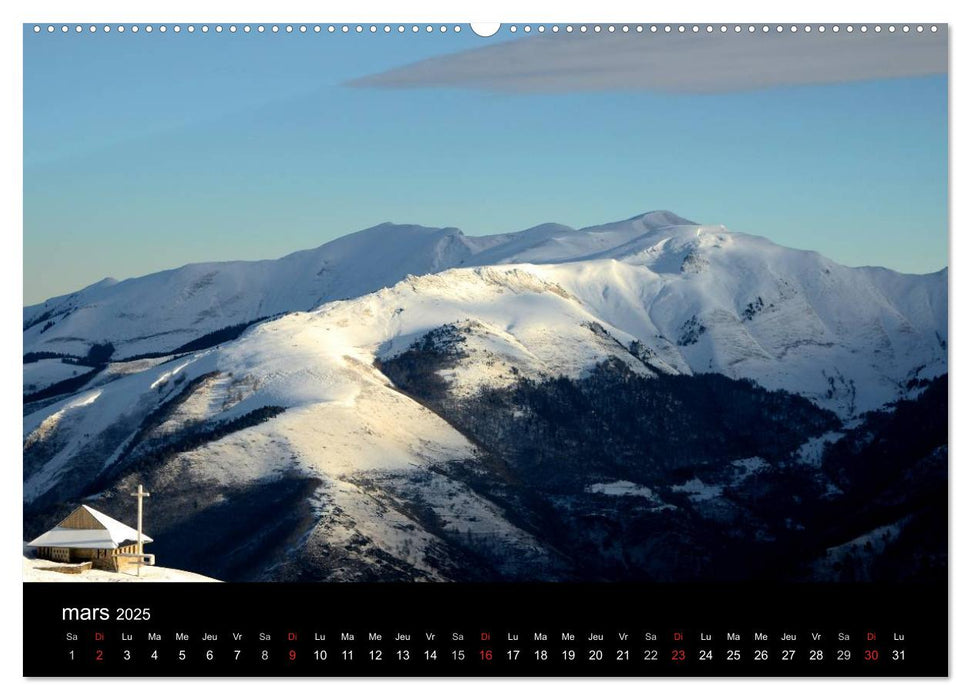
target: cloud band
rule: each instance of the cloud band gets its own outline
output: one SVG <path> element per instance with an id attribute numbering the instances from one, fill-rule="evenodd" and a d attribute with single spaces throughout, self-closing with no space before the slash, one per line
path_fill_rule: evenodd
<path id="1" fill-rule="evenodd" d="M 614 91 L 644 91 L 674 93 L 718 93 L 762 89 L 787 85 L 819 84 L 942 74 L 947 72 L 947 30 L 933 32 L 843 32 L 713 34 L 547 34 L 433 58 L 354 80 L 347 84 L 357 87 L 395 88 L 452 87 L 512 93 L 548 93 Z"/>

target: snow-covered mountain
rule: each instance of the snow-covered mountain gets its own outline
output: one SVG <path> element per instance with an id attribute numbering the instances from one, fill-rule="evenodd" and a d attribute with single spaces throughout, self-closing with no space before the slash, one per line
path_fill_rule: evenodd
<path id="1" fill-rule="evenodd" d="M 579 231 L 557 224 L 545 224 L 522 232 L 471 238 L 454 228 L 439 229 L 386 223 L 333 240 L 313 250 L 300 251 L 276 260 L 193 264 L 121 282 L 109 278 L 78 291 L 23 308 L 24 351 L 84 355 L 92 343 L 108 341 L 115 345 L 118 357 L 175 349 L 184 343 L 221 328 L 290 311 L 305 311 L 331 300 L 353 298 L 396 283 L 409 274 L 420 275 L 452 268 L 511 262 L 549 263 L 593 257 L 610 257 L 610 250 L 651 230 L 691 223 L 667 212 L 653 212 L 627 221 Z"/>
<path id="2" fill-rule="evenodd" d="M 689 222 L 666 211 L 578 231 L 552 223 L 517 233 L 471 239 L 457 230 L 382 225 L 279 260 L 195 265 L 117 283 L 106 282 L 25 310 L 25 352 L 85 355 L 93 344 L 112 343 L 115 359 L 147 354 L 161 356 L 78 367 L 91 376 L 66 376 L 53 357 L 25 364 L 25 386 L 54 388 L 24 406 L 24 496 L 29 529 L 55 517 L 61 503 L 88 496 L 109 512 L 127 508 L 123 495 L 136 477 L 165 497 L 152 502 L 159 547 L 196 553 L 191 561 L 165 560 L 221 578 L 444 579 L 482 576 L 560 578 L 578 575 L 577 558 L 549 536 L 550 508 L 565 520 L 555 527 L 565 532 L 592 508 L 623 506 L 628 518 L 648 522 L 693 508 L 754 519 L 722 498 L 757 476 L 763 493 L 766 479 L 784 464 L 808 464 L 805 445 L 839 441 L 846 421 L 901 398 L 916 399 L 929 380 L 947 371 L 947 271 L 922 276 L 838 265 L 819 254 L 780 247 L 765 239 Z M 551 435 L 543 411 L 562 399 L 561 376 L 577 402 L 605 394 L 626 411 L 660 410 L 657 418 L 605 444 L 622 451 L 602 464 L 597 453 L 554 473 L 523 471 L 533 458 L 503 430 L 520 420 L 522 436 L 537 429 L 535 450 Z M 702 446 L 671 463 L 644 453 L 641 440 L 665 435 L 664 425 Z M 733 408 L 758 430 L 738 441 L 746 427 L 717 418 L 700 438 L 686 436 L 712 417 L 708 404 L 730 394 Z M 199 350 L 170 352 L 209 333 L 263 318 L 237 337 L 214 337 Z M 818 470 L 809 480 L 820 499 L 841 486 Z M 212 543 L 181 543 L 180 531 L 210 530 Z M 708 373 L 752 381 L 714 388 Z M 542 509 L 529 500 L 550 489 L 558 495 Z M 659 555 L 652 545 L 637 554 L 649 568 Z M 586 409 L 598 416 L 614 409 L 596 402 Z M 609 434 L 612 418 L 592 436 Z"/>
<path id="3" fill-rule="evenodd" d="M 337 239 L 313 250 L 297 252 L 277 260 L 194 264 L 124 281 L 107 279 L 83 289 L 24 309 L 24 352 L 39 351 L 84 355 L 92 343 L 112 342 L 117 358 L 171 350 L 218 329 L 292 311 L 306 311 L 333 299 L 352 298 L 395 283 L 407 275 L 434 272 L 461 264 L 478 242 L 455 230 L 384 224 Z"/>
<path id="4" fill-rule="evenodd" d="M 652 212 L 629 220 L 578 230 L 551 223 L 517 233 L 478 238 L 464 236 L 459 230 L 385 224 L 273 261 L 198 264 L 121 282 L 107 281 L 24 310 L 24 353 L 55 353 L 84 357 L 96 343 L 112 343 L 115 360 L 146 354 L 163 354 L 206 345 L 205 336 L 223 329 L 294 311 L 309 311 L 330 300 L 355 298 L 396 284 L 409 275 L 428 275 L 451 269 L 515 264 L 522 274 L 559 287 L 573 301 L 575 317 L 613 329 L 623 344 L 636 340 L 669 369 L 680 373 L 713 372 L 754 379 L 767 387 L 797 392 L 845 415 L 870 410 L 900 396 L 910 381 L 942 374 L 946 367 L 947 315 L 947 272 L 909 276 L 881 268 L 848 268 L 815 253 L 784 248 L 763 238 L 730 232 L 719 226 L 699 226 L 668 212 Z M 439 313 L 410 308 L 422 299 L 408 298 L 406 319 L 420 314 L 423 320 L 408 331 L 413 334 L 457 319 L 458 307 Z M 60 378 L 65 370 L 52 362 L 25 364 L 25 394 L 38 390 L 47 377 Z M 441 277 L 446 286 L 475 276 Z M 401 344 L 396 329 L 382 341 Z M 492 322 L 508 325 L 502 309 Z M 434 291 L 439 281 L 423 282 Z"/>

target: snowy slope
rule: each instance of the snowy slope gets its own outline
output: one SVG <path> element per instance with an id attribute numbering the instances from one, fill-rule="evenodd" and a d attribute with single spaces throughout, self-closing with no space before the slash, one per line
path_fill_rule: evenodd
<path id="1" fill-rule="evenodd" d="M 642 374 L 651 371 L 614 341 L 590 329 L 596 319 L 564 291 L 516 268 L 480 268 L 407 279 L 394 287 L 353 300 L 329 303 L 313 313 L 296 313 L 252 327 L 241 339 L 216 348 L 125 374 L 112 364 L 117 378 L 26 415 L 24 423 L 25 446 L 44 455 L 36 464 L 30 461 L 24 484 L 25 501 L 33 501 L 84 465 L 93 479 L 112 463 L 135 434 L 142 419 L 195 380 L 204 379 L 154 432 L 155 436 L 176 433 L 185 426 L 229 421 L 265 406 L 283 406 L 289 410 L 272 420 L 206 445 L 188 456 L 187 461 L 205 468 L 206 479 L 230 483 L 271 478 L 281 463 L 294 462 L 328 484 L 359 472 L 403 469 L 473 457 L 474 447 L 438 416 L 394 390 L 373 365 L 376 357 L 402 351 L 422 335 L 445 324 L 471 321 L 470 362 L 451 379 L 459 392 L 513 380 L 512 366 L 524 375 L 578 374 L 606 357 L 616 356 Z M 346 484 L 333 490 L 345 510 L 367 505 L 367 501 Z"/>
<path id="2" fill-rule="evenodd" d="M 422 501 L 439 518 L 445 531 L 472 532 L 483 528 L 529 558 L 545 561 L 549 557 L 526 533 L 506 520 L 502 510 L 447 476 L 427 471 L 427 466 L 474 458 L 475 448 L 439 416 L 391 388 L 386 378 L 373 368 L 374 352 L 384 342 L 389 324 L 398 324 L 407 337 L 431 324 L 428 315 L 405 321 L 394 318 L 399 295 L 416 296 L 408 281 L 371 297 L 331 304 L 314 313 L 295 313 L 250 329 L 241 339 L 217 348 L 126 374 L 95 389 L 50 405 L 25 417 L 25 502 L 61 498 L 83 471 L 87 482 L 95 481 L 135 438 L 142 420 L 195 382 L 195 390 L 142 440 L 158 439 L 200 426 L 223 424 L 267 405 L 287 408 L 275 418 L 197 447 L 156 473 L 151 486 L 171 495 L 176 483 L 196 494 L 249 487 L 283 478 L 317 478 L 314 515 L 306 540 L 367 542 L 384 556 L 391 555 L 417 577 L 438 580 L 442 573 L 426 561 L 429 552 L 444 548 L 436 535 L 416 526 L 409 514 L 395 510 L 396 492 L 408 490 L 415 479 L 423 481 Z M 471 303 L 491 295 L 495 315 L 503 290 L 469 272 L 479 283 L 466 290 Z M 550 295 L 553 306 L 571 304 L 559 295 Z M 468 315 L 456 301 L 455 316 Z M 548 362 L 575 360 L 551 355 Z"/>
<path id="3" fill-rule="evenodd" d="M 59 382 L 90 371 L 90 368 L 65 363 L 58 359 L 47 359 L 23 365 L 23 392 L 27 394 L 38 391 Z"/>
<path id="4" fill-rule="evenodd" d="M 764 239 L 700 227 L 678 227 L 648 241 L 634 253 L 609 260 L 535 267 L 534 274 L 567 290 L 605 324 L 637 338 L 680 372 L 718 372 L 734 378 L 751 378 L 767 388 L 799 393 L 845 417 L 876 408 L 905 394 L 908 379 L 933 377 L 946 372 L 946 272 L 921 276 L 843 267 L 817 254 L 783 248 Z"/>

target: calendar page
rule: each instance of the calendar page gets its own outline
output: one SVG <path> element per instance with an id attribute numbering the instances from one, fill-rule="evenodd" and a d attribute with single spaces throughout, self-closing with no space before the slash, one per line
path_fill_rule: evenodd
<path id="1" fill-rule="evenodd" d="M 948 670 L 948 34 L 947 24 L 430 24 L 226 23 L 28 23 L 23 26 L 23 567 L 25 676 L 631 676 L 947 676 Z"/>

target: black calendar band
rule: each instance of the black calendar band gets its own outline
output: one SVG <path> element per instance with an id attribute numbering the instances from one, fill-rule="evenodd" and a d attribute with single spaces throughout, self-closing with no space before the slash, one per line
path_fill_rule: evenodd
<path id="1" fill-rule="evenodd" d="M 287 584 L 237 583 L 215 584 L 147 583 L 142 585 L 25 583 L 25 676 L 642 676 L 947 676 L 947 584 L 742 584 Z"/>

